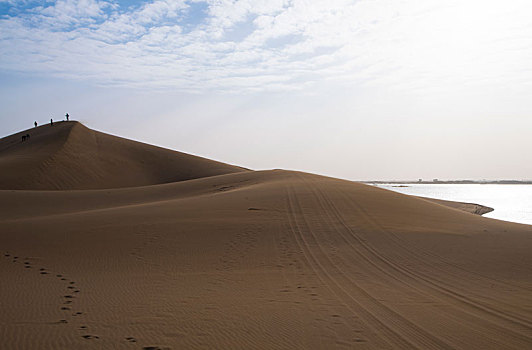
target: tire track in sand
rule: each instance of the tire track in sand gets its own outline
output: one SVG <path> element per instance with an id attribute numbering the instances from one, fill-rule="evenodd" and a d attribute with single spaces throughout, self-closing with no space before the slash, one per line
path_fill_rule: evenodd
<path id="1" fill-rule="evenodd" d="M 340 270 L 328 256 L 304 214 L 301 205 L 293 188 L 287 187 L 287 193 L 289 214 L 293 232 L 299 245 L 304 251 L 309 264 L 317 275 L 346 306 L 351 311 L 364 319 L 375 335 L 391 347 L 396 348 L 417 348 L 424 349 L 428 348 L 451 349 L 452 347 L 414 324 L 378 301 L 356 283 L 351 277 Z M 322 258 L 317 257 L 313 249 L 317 247 L 317 251 Z M 352 294 L 356 294 L 356 299 Z"/>
<path id="2" fill-rule="evenodd" d="M 482 305 L 474 304 L 470 299 L 456 298 L 456 293 L 448 290 L 448 288 L 443 289 L 438 285 L 427 279 L 426 275 L 420 276 L 413 271 L 392 262 L 383 256 L 368 244 L 365 240 L 361 238 L 348 226 L 331 199 L 328 198 L 321 192 L 322 201 L 328 201 L 328 209 L 322 205 L 324 211 L 333 213 L 338 223 L 339 221 L 355 240 L 355 244 L 349 244 L 354 248 L 361 245 L 370 255 L 365 259 L 396 280 L 399 280 L 388 272 L 388 268 L 396 271 L 400 273 L 402 279 L 415 281 L 417 286 L 423 289 L 431 290 L 431 294 L 435 292 L 439 299 L 443 299 L 456 304 L 458 302 L 473 308 L 476 312 L 469 310 L 467 313 L 469 318 L 474 317 L 476 320 L 470 321 L 472 329 L 478 330 L 479 325 L 483 323 L 485 328 L 487 321 L 485 317 L 477 315 L 479 311 L 486 312 L 486 308 Z M 497 333 L 504 336 L 502 338 L 507 338 L 511 333 L 512 342 L 519 348 L 525 347 L 531 343 L 530 336 L 519 331 L 528 329 L 527 325 L 513 319 L 508 320 L 508 315 L 504 313 L 500 313 L 492 308 L 487 311 L 488 315 L 497 316 L 502 315 L 505 321 L 513 322 L 515 327 L 509 328 L 503 325 L 495 324 L 490 320 L 487 334 Z M 409 283 L 407 286 L 425 294 L 422 290 Z M 313 184 L 309 184 L 309 188 L 314 188 L 313 191 L 319 191 L 319 186 L 313 186 Z M 456 319 L 456 315 L 448 312 L 448 315 Z M 506 347 L 511 344 L 501 344 L 501 346 Z M 463 324 L 466 319 L 458 320 Z M 424 260 L 417 263 L 427 263 Z M 380 263 L 385 267 L 379 267 Z M 459 311 L 463 312 L 463 308 Z"/>

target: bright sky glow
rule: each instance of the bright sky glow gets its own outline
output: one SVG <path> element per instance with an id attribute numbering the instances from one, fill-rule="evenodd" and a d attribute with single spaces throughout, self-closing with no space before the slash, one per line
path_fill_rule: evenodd
<path id="1" fill-rule="evenodd" d="M 131 137 L 256 168 L 288 167 L 355 179 L 439 177 L 444 178 L 532 178 L 532 165 L 525 165 L 522 147 L 532 149 L 529 133 L 532 127 L 532 4 L 529 0 L 362 0 L 358 1 L 340 0 L 199 0 L 109 1 L 86 0 L 0 0 L 0 73 L 3 111 L 0 115 L 6 134 L 31 123 L 34 119 L 12 121 L 14 114 L 62 115 L 68 106 L 72 115 L 82 116 L 90 125 Z M 70 96 L 67 102 L 49 94 L 50 87 Z M 179 123 L 180 132 L 167 131 Z M 98 100 L 98 104 L 83 102 L 90 98 Z M 124 125 L 125 120 L 134 121 L 136 126 Z M 150 110 L 159 116 L 153 121 Z"/>

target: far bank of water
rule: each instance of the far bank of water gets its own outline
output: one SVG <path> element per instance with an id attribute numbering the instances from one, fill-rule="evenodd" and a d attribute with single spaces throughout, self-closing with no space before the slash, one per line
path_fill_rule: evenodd
<path id="1" fill-rule="evenodd" d="M 375 184 L 379 187 L 410 195 L 426 197 L 454 201 L 474 203 L 494 208 L 494 211 L 483 216 L 502 220 L 532 225 L 532 185 L 527 185 L 519 184 L 515 185 L 487 184 L 401 184 L 388 183 L 390 184 Z M 397 187 L 399 186 L 408 186 L 406 187 Z"/>

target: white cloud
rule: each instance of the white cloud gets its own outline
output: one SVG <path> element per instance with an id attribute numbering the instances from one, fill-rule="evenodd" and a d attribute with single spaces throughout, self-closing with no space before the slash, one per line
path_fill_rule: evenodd
<path id="1" fill-rule="evenodd" d="M 239 0 L 209 0 L 205 18 L 190 28 L 187 10 L 199 1 L 155 0 L 125 12 L 112 2 L 92 0 L 57 0 L 52 6 L 38 7 L 14 17 L 5 16 L 0 19 L 0 70 L 32 72 L 92 81 L 97 83 L 131 86 L 146 86 L 184 90 L 224 90 L 233 91 L 304 88 L 317 83 L 343 87 L 362 85 L 384 86 L 413 92 L 454 88 L 460 90 L 495 84 L 507 87 L 521 84 L 525 90 L 531 88 L 525 83 L 532 80 L 532 24 L 528 17 L 532 6 L 526 0 L 516 0 L 507 2 L 471 0 L 466 1 L 366 0 L 357 1 L 341 0 L 318 1 L 302 0 Z"/>
<path id="2" fill-rule="evenodd" d="M 53 31 L 66 30 L 73 26 L 76 27 L 89 25 L 95 22 L 97 18 L 105 18 L 105 9 L 114 7 L 113 4 L 107 1 L 93 0 L 57 0 L 53 6 L 39 6 L 29 10 L 30 15 L 19 17 L 19 19 L 24 19 L 26 24 L 32 27 L 46 28 Z"/>

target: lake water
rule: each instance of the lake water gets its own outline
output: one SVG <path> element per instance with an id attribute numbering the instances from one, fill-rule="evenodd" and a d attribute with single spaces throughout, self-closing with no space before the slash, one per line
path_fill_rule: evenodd
<path id="1" fill-rule="evenodd" d="M 379 187 L 410 195 L 420 196 L 453 201 L 475 203 L 494 208 L 494 211 L 483 216 L 503 220 L 532 225 L 532 185 L 520 185 L 476 184 L 411 184 L 403 185 L 409 187 L 396 187 L 402 184 L 375 184 Z"/>

